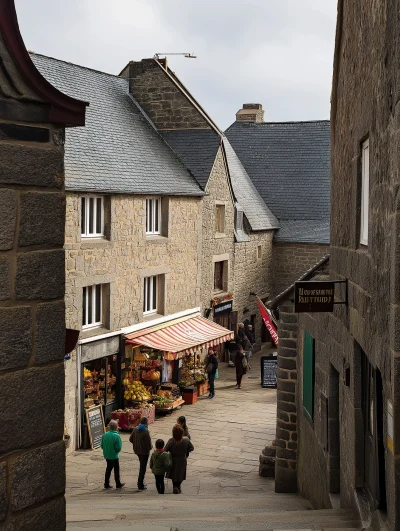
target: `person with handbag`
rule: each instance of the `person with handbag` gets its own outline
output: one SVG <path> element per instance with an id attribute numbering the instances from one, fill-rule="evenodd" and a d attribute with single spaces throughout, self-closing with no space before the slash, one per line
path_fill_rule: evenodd
<path id="1" fill-rule="evenodd" d="M 209 398 L 212 399 L 215 397 L 215 390 L 214 385 L 216 374 L 218 367 L 218 360 L 212 347 L 208 348 L 208 354 L 205 360 L 205 366 L 208 377 L 210 389 Z"/>
<path id="2" fill-rule="evenodd" d="M 236 376 L 237 382 L 236 387 L 237 389 L 241 389 L 241 384 L 243 375 L 246 374 L 247 370 L 247 363 L 245 355 L 242 346 L 239 346 L 235 357 Z"/>

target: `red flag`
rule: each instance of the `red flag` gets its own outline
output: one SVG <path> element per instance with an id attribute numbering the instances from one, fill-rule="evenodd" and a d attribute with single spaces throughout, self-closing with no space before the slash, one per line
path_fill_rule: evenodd
<path id="1" fill-rule="evenodd" d="M 260 299 L 258 299 L 258 304 L 261 316 L 265 325 L 268 330 L 275 345 L 278 346 L 278 334 L 276 328 L 273 323 L 268 310 L 264 305 Z"/>

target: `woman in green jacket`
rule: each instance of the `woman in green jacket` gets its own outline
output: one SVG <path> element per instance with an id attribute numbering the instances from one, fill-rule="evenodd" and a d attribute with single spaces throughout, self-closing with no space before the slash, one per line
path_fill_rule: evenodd
<path id="1" fill-rule="evenodd" d="M 107 464 L 104 487 L 106 489 L 110 489 L 114 488 L 110 484 L 110 478 L 112 470 L 114 469 L 114 475 L 116 484 L 116 488 L 122 488 L 125 484 L 120 482 L 119 453 L 122 448 L 122 441 L 118 431 L 118 424 L 116 420 L 111 420 L 108 426 L 110 430 L 103 434 L 101 440 L 101 447 L 103 451 L 103 455 L 106 460 Z"/>
<path id="2" fill-rule="evenodd" d="M 156 449 L 152 454 L 150 460 L 150 467 L 152 471 L 155 476 L 156 483 L 156 487 L 159 494 L 164 494 L 165 490 L 165 485 L 164 481 L 165 473 L 169 470 L 170 466 L 170 458 L 168 453 L 164 451 L 164 440 L 158 439 L 155 444 Z"/>

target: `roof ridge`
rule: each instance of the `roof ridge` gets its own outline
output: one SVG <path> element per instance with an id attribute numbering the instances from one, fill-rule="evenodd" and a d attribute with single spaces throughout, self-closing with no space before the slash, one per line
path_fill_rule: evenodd
<path id="1" fill-rule="evenodd" d="M 261 122 L 240 122 L 236 121 L 231 124 L 227 129 L 226 131 L 236 124 L 245 125 L 257 126 L 268 125 L 289 124 L 299 124 L 320 123 L 330 123 L 330 119 L 325 119 L 321 120 L 309 120 L 291 121 Z"/>
<path id="2" fill-rule="evenodd" d="M 81 65 L 68 61 L 49 56 L 31 51 L 29 51 L 30 56 L 31 55 L 43 57 L 47 59 L 51 59 L 51 60 L 70 65 L 75 66 L 82 69 L 87 70 L 115 78 L 121 79 L 124 80 L 119 75 L 107 73 L 96 69 Z"/>

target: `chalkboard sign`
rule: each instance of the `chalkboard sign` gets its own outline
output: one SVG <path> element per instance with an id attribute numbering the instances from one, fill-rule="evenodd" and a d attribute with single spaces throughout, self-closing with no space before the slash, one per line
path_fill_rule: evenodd
<path id="1" fill-rule="evenodd" d="M 105 430 L 103 415 L 102 411 L 102 407 L 101 405 L 86 409 L 86 416 L 89 435 L 92 449 L 100 448 L 101 438 Z"/>
<path id="2" fill-rule="evenodd" d="M 277 356 L 269 355 L 271 356 L 261 356 L 261 384 L 263 388 L 277 388 Z"/>

